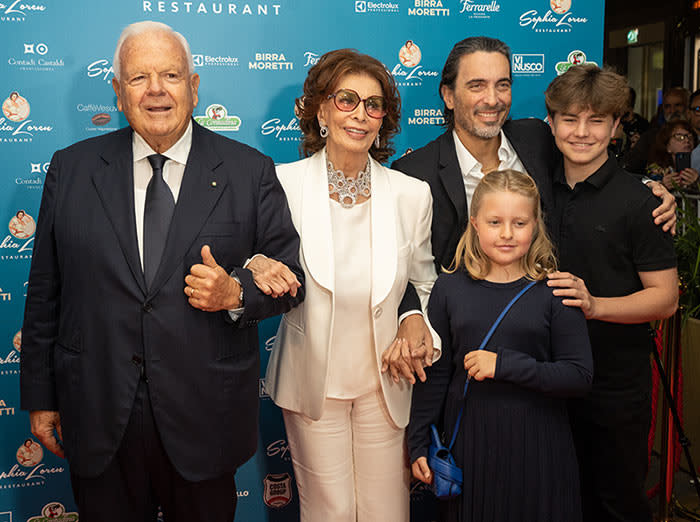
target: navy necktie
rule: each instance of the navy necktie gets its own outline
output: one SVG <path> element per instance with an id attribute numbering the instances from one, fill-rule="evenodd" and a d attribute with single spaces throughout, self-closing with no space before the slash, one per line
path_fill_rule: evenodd
<path id="1" fill-rule="evenodd" d="M 144 215 L 144 232 L 143 237 L 144 259 L 144 273 L 147 285 L 150 287 L 161 260 L 175 204 L 172 193 L 162 176 L 164 163 L 169 159 L 161 154 L 148 155 L 148 160 L 152 167 L 153 174 L 147 188 Z"/>

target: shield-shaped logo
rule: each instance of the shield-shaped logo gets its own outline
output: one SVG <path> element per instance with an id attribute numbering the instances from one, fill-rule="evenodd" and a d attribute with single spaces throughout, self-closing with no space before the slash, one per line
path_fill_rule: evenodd
<path id="1" fill-rule="evenodd" d="M 264 501 L 267 506 L 277 509 L 284 507 L 291 501 L 292 494 L 291 483 L 291 477 L 289 473 L 282 473 L 280 474 L 269 474 L 263 479 L 264 487 Z"/>

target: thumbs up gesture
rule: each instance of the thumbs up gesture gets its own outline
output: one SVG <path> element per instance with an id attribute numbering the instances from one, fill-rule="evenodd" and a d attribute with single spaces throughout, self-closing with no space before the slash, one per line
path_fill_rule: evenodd
<path id="1" fill-rule="evenodd" d="M 230 276 L 222 267 L 218 265 L 208 245 L 204 245 L 201 250 L 202 263 L 193 265 L 185 279 L 185 285 L 184 292 L 191 306 L 198 309 L 209 312 L 239 308 L 241 304 L 239 299 L 240 293 L 240 284 Z"/>

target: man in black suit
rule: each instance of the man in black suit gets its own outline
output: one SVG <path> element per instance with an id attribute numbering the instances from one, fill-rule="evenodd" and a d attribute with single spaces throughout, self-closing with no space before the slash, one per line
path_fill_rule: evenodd
<path id="1" fill-rule="evenodd" d="M 440 94 L 443 100 L 446 132 L 433 141 L 394 162 L 393 168 L 429 183 L 433 198 L 432 246 L 437 270 L 450 266 L 459 240 L 469 220 L 469 204 L 475 187 L 486 172 L 510 168 L 528 173 L 537 183 L 546 217 L 552 206 L 553 173 L 561 166 L 561 156 L 555 147 L 550 128 L 545 122 L 535 119 L 508 120 L 512 99 L 512 80 L 509 47 L 503 42 L 493 38 L 478 36 L 467 38 L 455 44 L 444 65 L 440 83 Z M 394 363 L 408 379 L 412 369 L 417 370 L 425 356 L 420 347 L 423 339 L 429 339 L 427 327 L 410 317 L 401 323 L 397 337 L 409 340 L 410 350 L 404 350 L 403 361 Z M 664 223 L 664 231 L 675 226 L 675 199 L 661 184 L 653 182 L 653 193 L 663 197 L 663 203 L 654 213 L 657 224 Z M 400 313 L 419 309 L 417 296 L 410 284 L 400 307 Z M 387 354 L 387 359 L 397 361 L 398 354 Z M 412 361 L 405 355 L 410 352 L 414 355 Z"/>
<path id="2" fill-rule="evenodd" d="M 199 84 L 186 39 L 162 23 L 142 22 L 125 28 L 115 50 L 113 87 L 130 127 L 68 147 L 54 155 L 46 178 L 26 299 L 21 366 L 21 406 L 30 411 L 31 430 L 49 450 L 68 459 L 81 521 L 155 521 L 159 503 L 167 520 L 233 520 L 236 498 L 234 471 L 255 453 L 257 438 L 259 360 L 257 320 L 287 311 L 304 298 L 297 281 L 304 281 L 298 261 L 299 241 L 272 161 L 253 149 L 203 129 L 191 119 Z M 258 290 L 244 262 L 258 252 L 282 261 L 295 275 L 292 291 L 276 299 Z"/>

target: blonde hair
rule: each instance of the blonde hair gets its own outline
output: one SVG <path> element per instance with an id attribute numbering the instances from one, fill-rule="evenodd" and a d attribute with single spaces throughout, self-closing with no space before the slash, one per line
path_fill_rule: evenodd
<path id="1" fill-rule="evenodd" d="M 508 169 L 487 173 L 478 184 L 473 195 L 470 208 L 470 217 L 475 218 L 479 211 L 484 196 L 490 193 L 506 191 L 524 196 L 532 201 L 534 218 L 536 222 L 531 243 L 527 253 L 520 261 L 520 267 L 525 273 L 527 278 L 533 280 L 543 280 L 549 272 L 556 270 L 556 259 L 554 255 L 552 244 L 547 234 L 540 205 L 540 196 L 534 180 L 526 174 L 515 170 Z M 444 271 L 452 273 L 463 267 L 474 279 L 484 279 L 491 270 L 491 262 L 482 249 L 474 226 L 470 221 L 457 246 L 456 253 L 450 268 Z"/>

